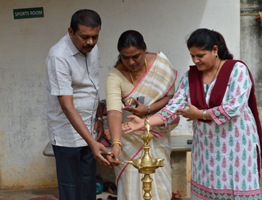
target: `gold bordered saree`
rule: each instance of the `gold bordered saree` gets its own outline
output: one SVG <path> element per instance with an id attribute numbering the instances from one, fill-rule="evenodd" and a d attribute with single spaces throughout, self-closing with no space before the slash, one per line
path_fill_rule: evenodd
<path id="1" fill-rule="evenodd" d="M 140 96 L 144 96 L 144 105 L 150 105 L 162 98 L 168 94 L 173 94 L 175 89 L 174 86 L 177 76 L 177 72 L 170 63 L 166 56 L 160 52 L 154 62 L 149 68 L 146 73 L 137 85 L 126 95 L 122 97 L 122 101 L 126 102 L 129 97 L 136 98 Z M 151 132 L 154 137 L 150 142 L 151 149 L 150 150 L 150 155 L 154 158 L 165 158 L 164 162 L 165 166 L 157 169 L 155 174 L 150 175 L 153 179 L 152 186 L 152 199 L 157 200 L 163 199 L 170 200 L 172 193 L 172 182 L 170 162 L 170 155 L 171 151 L 170 142 L 170 131 L 164 127 L 151 127 Z M 138 173 L 137 169 L 131 165 L 125 163 L 116 167 L 114 167 L 116 176 L 116 182 L 118 189 L 118 200 L 143 200 L 142 182 L 141 181 L 142 175 Z M 120 159 L 122 161 L 133 160 L 140 157 L 142 153 L 143 142 L 141 136 L 145 130 L 140 130 L 127 134 L 122 133 L 122 141 L 123 147 Z M 126 116 L 133 114 L 123 110 L 123 122 L 127 121 Z M 120 72 L 117 76 L 122 76 L 121 79 L 125 78 Z M 120 84 L 122 92 L 125 86 Z M 117 69 L 113 69 L 110 73 L 116 72 Z M 107 101 L 111 101 L 108 98 Z"/>

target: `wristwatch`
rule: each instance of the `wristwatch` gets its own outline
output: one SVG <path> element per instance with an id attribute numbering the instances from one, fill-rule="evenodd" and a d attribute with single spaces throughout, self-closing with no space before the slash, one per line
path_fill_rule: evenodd
<path id="1" fill-rule="evenodd" d="M 148 111 L 147 115 L 149 115 L 151 110 L 150 107 L 151 106 L 146 106 L 148 107 Z"/>
<path id="2" fill-rule="evenodd" d="M 203 120 L 206 120 L 206 109 L 204 109 L 203 112 Z"/>
<path id="3" fill-rule="evenodd" d="M 99 120 L 103 122 L 104 124 L 104 122 L 103 118 L 99 117 L 96 117 L 96 120 Z"/>

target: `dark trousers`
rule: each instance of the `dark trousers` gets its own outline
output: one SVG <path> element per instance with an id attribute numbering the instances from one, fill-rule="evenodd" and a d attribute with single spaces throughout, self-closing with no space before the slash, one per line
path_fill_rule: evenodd
<path id="1" fill-rule="evenodd" d="M 84 147 L 75 147 L 77 148 L 54 146 L 53 144 L 53 148 L 56 161 L 56 165 L 57 175 L 59 190 L 59 200 L 96 200 L 96 161 L 93 156 L 93 154 L 91 150 L 88 146 Z"/>

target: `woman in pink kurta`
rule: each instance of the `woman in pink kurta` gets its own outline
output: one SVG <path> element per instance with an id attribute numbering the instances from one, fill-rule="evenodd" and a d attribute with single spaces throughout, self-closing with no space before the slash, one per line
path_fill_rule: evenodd
<path id="1" fill-rule="evenodd" d="M 169 121 L 173 120 L 177 115 L 181 115 L 193 121 L 193 131 L 194 133 L 192 151 L 191 184 L 191 199 L 261 199 L 259 183 L 260 159 L 260 141 L 261 127 L 258 115 L 254 93 L 254 83 L 251 75 L 247 67 L 243 62 L 231 60 L 233 56 L 229 53 L 222 35 L 217 32 L 206 29 L 199 29 L 192 33 L 187 43 L 192 59 L 196 65 L 191 67 L 184 75 L 181 80 L 174 96 L 169 102 L 167 106 L 149 119 L 151 126 L 163 124 L 168 125 Z M 133 130 L 142 125 L 143 120 L 130 115 L 133 121 L 123 124 L 123 129 L 128 131 Z"/>

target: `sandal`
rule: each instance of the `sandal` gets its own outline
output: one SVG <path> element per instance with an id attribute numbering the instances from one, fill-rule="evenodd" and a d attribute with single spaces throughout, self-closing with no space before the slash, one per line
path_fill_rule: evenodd
<path id="1" fill-rule="evenodd" d="M 104 192 L 107 192 L 112 194 L 117 195 L 117 189 L 116 185 L 112 182 L 105 182 L 104 185 Z"/>
<path id="2" fill-rule="evenodd" d="M 117 200 L 117 197 L 116 197 L 109 195 L 107 198 L 107 200 Z"/>

